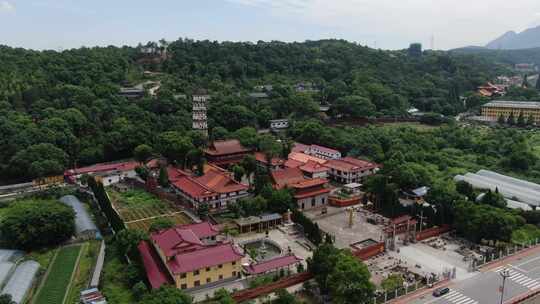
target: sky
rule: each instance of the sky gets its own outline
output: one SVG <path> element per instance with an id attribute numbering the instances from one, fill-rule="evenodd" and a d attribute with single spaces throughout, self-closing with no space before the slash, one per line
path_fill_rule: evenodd
<path id="1" fill-rule="evenodd" d="M 256 41 L 260 40 L 301 41 L 333 38 L 344 39 L 373 47 L 385 49 L 403 49 L 413 42 L 421 42 L 425 48 L 448 49 L 472 45 L 483 45 L 510 30 L 521 31 L 529 27 L 540 25 L 540 0 L 297 0 L 161 0 L 157 1 L 127 0 L 0 0 L 0 44 L 23 48 L 60 50 L 84 46 L 133 45 L 161 39 L 174 40 L 182 37 L 200 40 L 237 41 Z"/>

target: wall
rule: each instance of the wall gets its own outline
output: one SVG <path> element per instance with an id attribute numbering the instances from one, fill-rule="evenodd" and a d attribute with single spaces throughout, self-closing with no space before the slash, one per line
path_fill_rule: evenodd
<path id="1" fill-rule="evenodd" d="M 329 196 L 329 204 L 333 206 L 341 207 L 345 207 L 355 205 L 360 203 L 360 198 L 359 196 L 355 197 L 347 198 L 348 199 L 336 197 L 331 196 L 330 198 Z"/>
<path id="2" fill-rule="evenodd" d="M 320 195 L 315 197 L 315 204 L 316 205 L 312 206 L 312 197 L 297 200 L 297 205 L 299 209 L 304 210 L 308 210 L 314 208 L 320 207 L 326 205 L 328 202 L 328 194 L 323 194 L 325 195 Z M 302 204 L 304 204 L 304 208 L 302 208 Z"/>
<path id="3" fill-rule="evenodd" d="M 197 287 L 194 282 L 199 281 L 201 286 L 218 281 L 225 280 L 234 277 L 232 272 L 235 272 L 235 276 L 238 276 L 241 272 L 241 260 L 239 259 L 234 266 L 233 263 L 229 263 L 223 264 L 222 268 L 215 266 L 209 267 L 210 269 L 208 272 L 205 268 L 198 270 L 200 271 L 199 275 L 194 275 L 194 272 L 187 273 L 185 278 L 181 278 L 179 274 L 175 276 L 176 286 L 178 288 L 182 288 L 182 284 L 186 284 L 186 288 L 192 288 Z M 207 279 L 210 279 L 211 281 L 207 283 Z M 220 280 L 219 275 L 223 276 Z"/>
<path id="4" fill-rule="evenodd" d="M 451 227 L 448 225 L 444 225 L 440 227 L 435 227 L 426 229 L 416 235 L 416 239 L 417 241 L 421 241 L 429 238 L 437 236 L 450 231 Z"/>
<path id="5" fill-rule="evenodd" d="M 354 252 L 353 251 L 353 255 L 360 259 L 364 261 L 372 257 L 384 252 L 385 248 L 385 247 L 384 243 L 379 243 L 372 245 Z"/>

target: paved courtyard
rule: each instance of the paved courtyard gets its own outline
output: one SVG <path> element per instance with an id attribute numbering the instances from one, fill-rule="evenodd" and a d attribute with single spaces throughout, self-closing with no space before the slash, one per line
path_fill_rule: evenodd
<path id="1" fill-rule="evenodd" d="M 335 246 L 339 248 L 350 248 L 350 245 L 367 239 L 372 239 L 377 242 L 382 241 L 382 227 L 368 223 L 366 213 L 362 212 L 354 212 L 352 228 L 349 224 L 349 212 L 344 208 L 328 207 L 328 213 L 322 216 L 320 211 L 312 211 L 306 212 L 306 215 L 315 221 L 323 231 L 335 237 Z"/>

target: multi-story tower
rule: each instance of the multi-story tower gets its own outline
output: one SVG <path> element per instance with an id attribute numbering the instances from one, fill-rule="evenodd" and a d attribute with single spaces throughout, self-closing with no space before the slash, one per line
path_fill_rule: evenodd
<path id="1" fill-rule="evenodd" d="M 210 98 L 209 94 L 204 90 L 198 90 L 193 96 L 192 111 L 193 129 L 200 131 L 206 136 L 208 136 L 207 111 L 207 105 Z"/>

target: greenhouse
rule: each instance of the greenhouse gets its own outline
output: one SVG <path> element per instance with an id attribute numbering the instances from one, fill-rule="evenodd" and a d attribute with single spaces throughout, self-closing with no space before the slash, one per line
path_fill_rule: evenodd
<path id="1" fill-rule="evenodd" d="M 458 175 L 453 179 L 456 181 L 464 181 L 470 184 L 475 188 L 480 189 L 488 189 L 493 191 L 497 190 L 504 196 L 507 201 L 512 201 L 510 207 L 519 208 L 519 202 L 531 206 L 540 206 L 540 185 L 500 174 L 491 171 L 481 170 L 476 173 L 467 173 L 464 175 Z"/>
<path id="2" fill-rule="evenodd" d="M 38 263 L 34 261 L 26 261 L 17 266 L 11 277 L 7 282 L 5 286 L 2 291 L 2 294 L 7 294 L 11 295 L 13 301 L 18 304 L 23 303 L 24 300 L 31 288 L 34 280 L 40 267 Z"/>
<path id="3" fill-rule="evenodd" d="M 68 195 L 61 198 L 60 201 L 65 204 L 72 207 L 76 214 L 75 222 L 76 230 L 76 234 L 78 238 L 87 239 L 91 239 L 95 238 L 98 233 L 98 230 L 85 207 L 78 198 L 72 195 Z"/>
<path id="4" fill-rule="evenodd" d="M 18 259 L 23 256 L 23 252 L 16 250 L 14 250 L 0 249 L 0 262 L 14 262 Z"/>
<path id="5" fill-rule="evenodd" d="M 0 291 L 2 287 L 3 287 L 14 268 L 15 264 L 12 262 L 0 262 Z"/>

